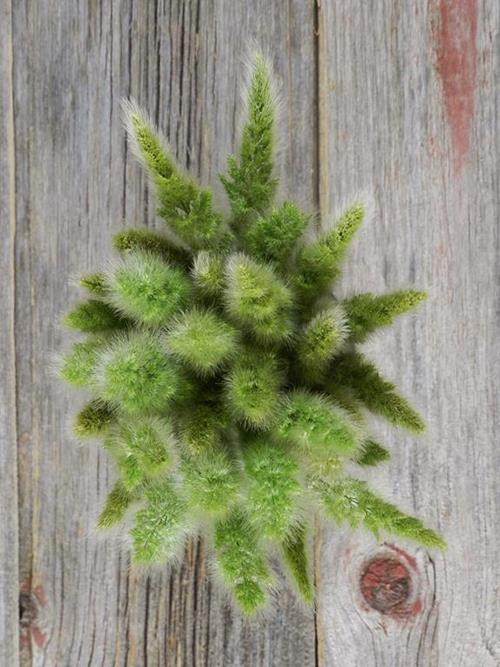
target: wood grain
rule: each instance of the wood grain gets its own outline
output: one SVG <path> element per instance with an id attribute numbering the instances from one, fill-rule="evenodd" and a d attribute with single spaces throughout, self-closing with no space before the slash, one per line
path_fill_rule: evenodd
<path id="1" fill-rule="evenodd" d="M 328 144 L 327 165 L 321 164 L 325 224 L 336 204 L 364 187 L 374 190 L 376 217 L 362 232 L 351 256 L 343 285 L 345 293 L 356 290 L 377 291 L 415 285 L 429 290 L 429 302 L 417 313 L 367 345 L 367 350 L 414 401 L 428 420 L 428 434 L 418 440 L 377 423 L 377 430 L 394 455 L 382 478 L 378 470 L 370 476 L 374 486 L 410 512 L 415 512 L 443 533 L 449 544 L 446 554 L 427 553 L 408 544 L 391 543 L 417 559 L 412 581 L 421 603 L 404 619 L 368 609 L 359 592 L 359 578 L 364 562 L 384 548 L 372 537 L 324 529 L 318 553 L 320 666 L 463 667 L 500 665 L 499 601 L 500 543 L 498 536 L 499 404 L 499 226 L 498 127 L 499 111 L 499 4 L 485 1 L 353 2 L 322 2 L 319 26 L 325 38 L 320 60 L 327 91 L 322 100 L 323 135 Z"/>
<path id="2" fill-rule="evenodd" d="M 110 0 L 5 2 L 1 12 L 0 216 L 3 230 L 0 362 L 0 665 L 60 667 L 243 666 L 489 667 L 500 664 L 498 515 L 500 326 L 499 317 L 499 55 L 500 6 L 493 0 L 431 0 L 427 3 L 348 0 L 206 0 Z M 361 233 L 346 269 L 343 292 L 417 286 L 429 289 L 429 302 L 417 313 L 367 345 L 367 350 L 414 401 L 429 421 L 428 435 L 417 440 L 377 422 L 374 426 L 393 454 L 391 465 L 369 477 L 382 493 L 443 532 L 450 546 L 443 556 L 392 541 L 388 546 L 360 533 L 319 526 L 316 548 L 317 618 L 302 610 L 286 592 L 275 617 L 247 624 L 231 613 L 221 592 L 209 582 L 203 544 L 189 545 L 184 562 L 171 572 L 130 570 L 127 551 L 116 538 L 96 539 L 93 520 L 113 481 L 113 470 L 95 444 L 78 445 L 69 433 L 68 421 L 82 399 L 62 387 L 52 374 L 52 355 L 70 345 L 59 318 L 78 297 L 68 278 L 99 267 L 109 255 L 111 234 L 125 225 L 158 225 L 146 181 L 127 151 L 120 119 L 120 98 L 132 95 L 149 110 L 169 138 L 181 164 L 213 186 L 236 139 L 243 58 L 252 42 L 270 54 L 282 94 L 282 145 L 279 168 L 283 191 L 311 210 L 320 209 L 325 227 L 339 203 L 365 187 L 374 192 L 375 218 Z M 373 555 L 400 560 L 411 575 L 411 606 L 383 614 L 367 606 L 358 584 L 365 564 Z"/>
<path id="3" fill-rule="evenodd" d="M 190 545 L 184 562 L 173 573 L 130 571 L 128 555 L 117 539 L 97 540 L 93 532 L 95 517 L 113 481 L 113 470 L 95 444 L 78 445 L 69 433 L 68 422 L 78 400 L 51 376 L 51 355 L 69 345 L 59 319 L 76 297 L 76 289 L 68 285 L 68 277 L 98 268 L 109 254 L 111 233 L 124 225 L 156 224 L 153 203 L 140 170 L 127 151 L 120 116 L 120 98 L 131 95 L 149 110 L 169 138 L 180 162 L 205 182 L 215 184 L 235 141 L 243 60 L 253 40 L 271 55 L 283 97 L 284 148 L 280 170 L 284 187 L 310 208 L 316 205 L 316 99 L 314 11 L 313 3 L 222 2 L 180 1 L 138 3 L 125 1 L 66 3 L 46 0 L 13 4 L 13 82 L 15 145 L 16 210 L 11 218 L 16 230 L 15 322 L 18 381 L 20 572 L 24 623 L 21 629 L 22 664 L 67 666 L 240 665 L 314 665 L 314 620 L 285 592 L 276 618 L 247 625 L 232 615 L 223 596 L 209 582 L 202 544 Z M 16 625 L 17 567 L 14 559 L 3 577 L 13 612 L 5 631 L 11 634 Z M 12 520 L 1 532 L 15 544 L 16 486 L 13 479 L 5 511 Z M 11 413 L 5 416 L 8 443 L 16 442 Z M 12 318 L 13 283 L 2 297 Z M 10 447 L 6 455 L 10 479 L 16 475 Z M 14 637 L 7 665 L 15 667 Z M 12 247 L 2 247 L 7 268 Z M 2 363 L 12 364 L 12 357 L 5 355 Z"/>
<path id="4" fill-rule="evenodd" d="M 3 64 L 0 94 L 0 199 L 0 214 L 2 237 L 0 248 L 0 264 L 4 281 L 0 294 L 0 312 L 2 316 L 0 333 L 0 475 L 0 665 L 17 665 L 19 656 L 18 633 L 18 611 L 19 589 L 18 551 L 19 537 L 18 526 L 16 396 L 15 340 L 14 335 L 14 280 L 15 270 L 14 261 L 15 229 L 13 224 L 16 206 L 15 187 L 15 155 L 12 89 L 12 39 L 10 2 L 2 7 L 0 25 L 0 60 Z"/>

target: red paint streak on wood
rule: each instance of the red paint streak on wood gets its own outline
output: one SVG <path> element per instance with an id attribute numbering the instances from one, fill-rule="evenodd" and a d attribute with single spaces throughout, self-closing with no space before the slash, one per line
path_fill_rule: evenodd
<path id="1" fill-rule="evenodd" d="M 38 648 L 42 648 L 47 642 L 47 636 L 40 628 L 36 621 L 38 617 L 40 608 L 47 604 L 47 598 L 43 586 L 39 585 L 33 587 L 33 583 L 30 576 L 20 583 L 20 644 L 22 649 L 28 649 L 31 645 L 33 641 Z"/>
<path id="2" fill-rule="evenodd" d="M 476 36 L 477 32 L 477 0 L 439 0 L 439 26 L 434 35 L 437 49 L 437 67 L 442 83 L 444 102 L 447 119 L 451 132 L 455 173 L 460 171 L 465 161 L 470 145 L 471 126 L 474 114 L 474 101 L 476 80 L 477 58 Z"/>
<path id="3" fill-rule="evenodd" d="M 31 635 L 33 640 L 38 648 L 43 648 L 46 643 L 47 639 L 46 635 L 45 635 L 36 624 L 31 627 Z"/>
<path id="4" fill-rule="evenodd" d="M 32 591 L 38 602 L 41 606 L 45 606 L 47 602 L 47 598 L 45 592 L 45 591 L 42 585 L 36 585 L 32 590 Z"/>

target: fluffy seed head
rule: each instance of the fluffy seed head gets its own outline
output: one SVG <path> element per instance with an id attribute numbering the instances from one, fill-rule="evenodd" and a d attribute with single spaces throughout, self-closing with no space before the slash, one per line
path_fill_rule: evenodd
<path id="1" fill-rule="evenodd" d="M 67 382 L 76 386 L 90 386 L 92 382 L 93 376 L 95 370 L 98 353 L 103 344 L 103 339 L 96 337 L 82 342 L 75 343 L 72 349 L 63 358 L 60 370 L 61 377 Z"/>
<path id="2" fill-rule="evenodd" d="M 191 289 L 190 282 L 182 271 L 168 264 L 154 254 L 135 251 L 124 258 L 120 264 L 109 274 L 108 281 L 110 288 L 108 299 L 117 310 L 143 324 L 155 326 L 167 323 L 188 301 Z"/>
<path id="3" fill-rule="evenodd" d="M 297 463 L 294 459 L 290 448 L 266 435 L 259 435 L 248 439 L 243 448 L 243 455 L 248 482 L 248 503 L 250 519 L 266 537 L 283 540 L 290 531 L 297 517 L 298 508 L 297 503 L 301 489 L 298 477 L 299 468 Z"/>
<path id="4" fill-rule="evenodd" d="M 209 310 L 193 309 L 179 317 L 171 326 L 166 337 L 167 346 L 170 353 L 196 372 L 205 375 L 212 374 L 226 361 L 235 355 L 237 348 L 238 335 L 236 330 L 222 319 Z"/>
<path id="5" fill-rule="evenodd" d="M 137 332 L 116 338 L 100 353 L 96 378 L 98 390 L 104 399 L 116 405 L 126 412 L 132 414 L 160 414 L 164 412 L 175 395 L 179 382 L 179 373 L 173 361 L 167 354 L 161 339 L 145 332 Z"/>
<path id="6" fill-rule="evenodd" d="M 278 360 L 272 352 L 259 353 L 252 350 L 247 350 L 240 355 L 228 373 L 226 380 L 226 394 L 229 405 L 237 420 L 250 428 L 265 429 L 271 426 L 275 420 L 280 400 L 280 388 L 283 381 L 283 373 Z"/>
<path id="7" fill-rule="evenodd" d="M 163 475 L 173 465 L 175 441 L 170 425 L 164 418 L 150 417 L 121 418 L 108 437 L 108 447 L 113 450 L 119 467 L 122 471 L 122 478 L 127 488 L 132 489 L 139 484 Z"/>
<path id="8" fill-rule="evenodd" d="M 289 394 L 284 404 L 279 424 L 279 432 L 282 437 L 293 442 L 299 447 L 312 453 L 332 453 L 340 455 L 352 454 L 358 447 L 361 435 L 359 427 L 355 424 L 346 411 L 319 395 L 298 390 Z"/>
<path id="9" fill-rule="evenodd" d="M 270 267 L 259 263 L 240 253 L 232 256 L 229 260 L 227 266 L 227 287 L 225 295 L 226 307 L 231 317 L 264 341 L 279 342 L 290 336 L 292 328 L 291 318 L 292 306 L 292 295 L 289 289 Z"/>
<path id="10" fill-rule="evenodd" d="M 299 335 L 297 346 L 297 360 L 304 378 L 315 383 L 319 383 L 327 370 L 330 362 L 342 347 L 348 336 L 348 330 L 345 313 L 342 306 L 335 304 L 317 314 L 308 322 Z"/>
<path id="11" fill-rule="evenodd" d="M 225 286 L 225 281 L 224 260 L 222 256 L 204 251 L 200 251 L 196 256 L 194 260 L 192 272 L 193 280 L 196 287 L 202 296 L 213 298 L 219 298 L 221 295 Z"/>

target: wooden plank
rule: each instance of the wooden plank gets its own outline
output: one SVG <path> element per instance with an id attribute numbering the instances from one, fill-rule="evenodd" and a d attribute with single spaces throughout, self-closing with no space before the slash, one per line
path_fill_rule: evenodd
<path id="1" fill-rule="evenodd" d="M 16 667 L 19 659 L 18 640 L 18 610 L 19 598 L 18 565 L 18 507 L 16 406 L 16 381 L 14 327 L 14 305 L 15 283 L 14 250 L 16 214 L 15 189 L 15 159 L 12 73 L 12 20 L 10 2 L 2 6 L 0 25 L 0 61 L 1 65 L 0 102 L 0 178 L 0 219 L 2 223 L 2 242 L 0 246 L 0 264 L 2 268 L 3 284 L 0 294 L 0 312 L 3 316 L 0 331 L 0 425 L 0 642 L 0 664 Z"/>
<path id="2" fill-rule="evenodd" d="M 20 451 L 21 586 L 29 613 L 22 631 L 22 665 L 114 666 L 182 665 L 314 665 L 314 619 L 284 594 L 278 616 L 259 624 L 246 624 L 229 612 L 222 595 L 208 582 L 202 545 L 191 546 L 182 566 L 171 574 L 165 571 L 142 573 L 129 571 L 128 553 L 113 540 L 97 540 L 93 532 L 94 518 L 113 480 L 112 468 L 95 445 L 76 445 L 66 426 L 78 400 L 52 377 L 50 356 L 70 343 L 58 322 L 76 296 L 67 278 L 98 267 L 110 252 L 110 234 L 125 224 L 155 223 L 154 208 L 143 177 L 126 150 L 120 116 L 120 99 L 131 94 L 150 110 L 171 140 L 180 160 L 205 181 L 213 184 L 235 139 L 235 104 L 239 96 L 242 55 L 253 37 L 271 54 L 283 92 L 284 129 L 294 144 L 284 150 L 280 170 L 286 189 L 312 208 L 316 193 L 314 4 L 293 0 L 287 3 L 178 0 L 135 3 L 126 1 L 63 3 L 51 0 L 13 4 L 14 53 L 13 67 L 17 200 L 16 266 L 19 274 L 16 292 L 16 317 Z M 7 511 L 15 517 L 14 497 Z"/>
<path id="3" fill-rule="evenodd" d="M 325 1 L 321 2 L 319 63 L 323 80 L 321 122 L 325 158 L 321 164 L 322 201 L 325 221 L 337 203 L 364 188 L 374 188 L 376 217 L 361 233 L 350 259 L 343 284 L 344 291 L 379 291 L 409 285 L 427 288 L 431 297 L 425 307 L 370 343 L 366 349 L 413 400 L 428 420 L 428 435 L 418 440 L 377 423 L 376 428 L 394 454 L 384 474 L 376 471 L 368 476 L 387 497 L 442 531 L 449 544 L 446 554 L 429 553 L 390 539 L 390 543 L 416 559 L 415 568 L 405 555 L 358 533 L 325 529 L 318 549 L 319 617 L 319 665 L 347 667 L 363 665 L 470 667 L 500 664 L 498 581 L 500 558 L 498 470 L 499 384 L 499 191 L 499 4 L 490 0 L 432 0 L 428 3 L 402 2 Z M 360 591 L 360 578 L 368 559 L 379 556 L 397 560 L 405 566 L 415 597 L 408 607 L 379 612 L 368 606 Z"/>

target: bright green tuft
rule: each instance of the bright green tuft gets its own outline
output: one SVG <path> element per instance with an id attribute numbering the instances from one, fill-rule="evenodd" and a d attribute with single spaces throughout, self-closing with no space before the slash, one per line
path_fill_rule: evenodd
<path id="1" fill-rule="evenodd" d="M 395 425 L 404 427 L 413 432 L 418 433 L 425 431 L 425 425 L 420 417 L 404 398 L 398 395 L 395 390 L 395 385 L 382 377 L 374 365 L 358 352 L 348 352 L 336 358 L 332 368 L 330 379 L 331 384 L 344 386 L 373 413 L 379 414 Z"/>
<path id="2" fill-rule="evenodd" d="M 148 325 L 156 326 L 167 323 L 189 300 L 191 292 L 190 282 L 181 270 L 169 265 L 157 256 L 140 252 L 135 252 L 127 256 L 123 261 L 110 275 L 108 281 L 111 289 L 108 298 L 114 307 L 128 317 L 133 318 L 139 322 Z"/>
<path id="3" fill-rule="evenodd" d="M 202 375 L 212 374 L 218 370 L 221 365 L 236 354 L 238 347 L 238 335 L 236 330 L 222 319 L 209 310 L 193 309 L 179 317 L 170 328 L 166 338 L 168 350 L 178 359 L 196 372 Z"/>
<path id="4" fill-rule="evenodd" d="M 413 309 L 426 298 L 426 294 L 420 291 L 412 290 L 404 290 L 382 295 L 375 295 L 368 293 L 358 295 L 343 302 L 351 335 L 351 339 L 357 342 L 363 342 L 371 333 L 379 328 L 391 325 L 396 317 Z"/>
<path id="5" fill-rule="evenodd" d="M 227 267 L 227 287 L 225 295 L 226 307 L 229 314 L 240 326 L 247 328 L 257 337 L 264 341 L 275 342 L 280 342 L 287 339 L 290 335 L 292 330 L 291 313 L 292 309 L 292 295 L 289 289 L 270 267 L 256 262 L 242 254 L 236 254 L 229 259 Z"/>
<path id="6" fill-rule="evenodd" d="M 96 333 L 112 329 L 122 329 L 128 326 L 128 322 L 119 315 L 116 312 L 112 307 L 107 304 L 95 299 L 91 299 L 82 303 L 72 311 L 65 317 L 65 324 L 70 328 L 86 333 Z"/>
<path id="7" fill-rule="evenodd" d="M 107 288 L 105 275 L 102 273 L 93 273 L 80 278 L 80 285 L 90 293 L 96 296 L 101 297 L 106 294 Z"/>
<path id="8" fill-rule="evenodd" d="M 175 234 L 193 249 L 215 246 L 229 242 L 230 236 L 222 216 L 213 209 L 211 192 L 198 186 L 193 179 L 185 175 L 178 169 L 146 115 L 133 105 L 125 105 L 126 124 L 130 139 L 151 179 L 160 205 L 158 212 Z"/>
<path id="9" fill-rule="evenodd" d="M 297 206 L 289 202 L 285 202 L 281 207 L 272 211 L 268 216 L 260 217 L 250 224 L 245 234 L 246 245 L 249 253 L 252 257 L 260 261 L 270 261 L 275 263 L 283 269 L 294 249 L 297 241 L 301 236 L 308 225 L 309 219 Z"/>
<path id="10" fill-rule="evenodd" d="M 301 486 L 298 479 L 298 465 L 288 448 L 265 435 L 251 438 L 243 446 L 243 456 L 248 487 L 248 510 L 250 518 L 261 534 L 272 539 L 281 540 L 287 536 L 297 516 L 298 508 L 298 498 L 301 490 Z"/>
<path id="11" fill-rule="evenodd" d="M 365 206 L 362 202 L 358 202 L 344 212 L 332 230 L 313 243 L 304 247 L 300 252 L 297 261 L 297 268 L 294 278 L 295 285 L 304 300 L 316 297 L 329 286 L 334 279 L 339 276 L 341 263 L 356 232 L 359 228 L 365 216 Z"/>
<path id="12" fill-rule="evenodd" d="M 331 360 L 342 347 L 348 335 L 344 310 L 340 305 L 334 305 L 329 308 L 320 312 L 308 322 L 299 335 L 297 346 L 297 358 L 302 377 L 307 381 L 318 385 L 323 378 Z"/>
<path id="13" fill-rule="evenodd" d="M 137 512 L 135 525 L 131 532 L 133 543 L 133 561 L 138 562 L 149 563 L 164 560 L 176 554 L 187 528 L 186 506 L 169 480 L 147 487 L 144 493 L 146 503 L 145 508 Z"/>
<path id="14" fill-rule="evenodd" d="M 60 373 L 61 377 L 67 382 L 76 386 L 91 386 L 99 351 L 103 344 L 103 339 L 96 337 L 74 344 L 72 350 L 63 357 Z"/>
<path id="15" fill-rule="evenodd" d="M 128 491 L 122 481 L 118 480 L 108 494 L 105 505 L 98 518 L 97 525 L 99 529 L 109 528 L 115 525 L 121 521 L 133 499 L 133 495 Z"/>
<path id="16" fill-rule="evenodd" d="M 211 192 L 200 188 L 186 176 L 179 174 L 174 174 L 168 179 L 159 176 L 156 180 L 156 191 L 160 206 L 158 213 L 182 240 L 195 250 L 207 247 L 217 247 L 229 243 L 230 235 L 224 225 L 222 216 L 214 211 Z"/>
<path id="17" fill-rule="evenodd" d="M 217 524 L 215 530 L 215 549 L 218 569 L 226 585 L 232 589 L 236 599 L 243 611 L 247 614 L 253 614 L 266 601 L 266 589 L 271 582 L 271 578 L 263 549 L 259 544 L 259 536 L 245 512 L 240 509 L 234 509 L 228 516 Z"/>
<path id="18" fill-rule="evenodd" d="M 290 441 L 313 456 L 331 452 L 340 455 L 350 454 L 358 447 L 360 436 L 360 429 L 349 416 L 347 412 L 330 402 L 322 396 L 299 390 L 289 394 L 284 406 L 279 422 L 278 431 L 280 437 Z"/>
<path id="19" fill-rule="evenodd" d="M 186 266 L 190 263 L 190 253 L 186 250 L 178 245 L 176 245 L 166 237 L 158 233 L 145 229 L 130 228 L 120 232 L 113 237 L 113 244 L 116 250 L 123 255 L 137 251 L 141 251 L 156 254 L 166 261 L 175 265 Z"/>
<path id="20" fill-rule="evenodd" d="M 416 542 L 426 547 L 433 548 L 445 548 L 445 541 L 432 530 L 424 527 L 421 521 L 403 513 L 393 505 L 380 498 L 370 491 L 365 482 L 347 478 L 329 486 L 325 484 L 320 491 L 326 511 L 336 522 L 340 524 L 346 521 L 354 527 L 362 523 L 378 537 L 379 531 L 385 531 Z"/>
<path id="21" fill-rule="evenodd" d="M 276 419 L 280 401 L 280 390 L 283 380 L 283 373 L 277 358 L 272 352 L 258 352 L 249 350 L 242 353 L 229 371 L 226 378 L 228 403 L 236 419 L 241 423 L 251 428 L 264 429 L 270 427 Z"/>
<path id="22" fill-rule="evenodd" d="M 110 344 L 100 355 L 97 376 L 97 384 L 102 398 L 116 405 L 130 414 L 160 414 L 164 412 L 175 395 L 179 384 L 179 373 L 172 359 L 168 357 L 161 340 L 156 338 L 153 334 L 141 333 L 133 333 L 128 336 L 114 340 Z"/>
<path id="23" fill-rule="evenodd" d="M 162 145 L 162 140 L 159 136 L 153 124 L 145 113 L 133 102 L 125 102 L 123 106 L 127 131 L 132 147 L 150 174 L 157 175 L 167 178 L 174 172 L 175 166 L 168 153 L 166 146 Z"/>
<path id="24" fill-rule="evenodd" d="M 248 221 L 256 214 L 264 214 L 272 203 L 278 182 L 273 176 L 273 163 L 275 110 L 269 66 L 259 54 L 255 60 L 247 101 L 247 121 L 243 128 L 238 159 L 233 156 L 228 158 L 228 176 L 220 176 L 230 202 L 235 224 L 238 226 Z"/>
<path id="25" fill-rule="evenodd" d="M 114 421 L 114 411 L 110 405 L 98 399 L 96 399 L 87 404 L 77 415 L 74 425 L 74 432 L 78 437 L 85 438 L 101 436 Z"/>

